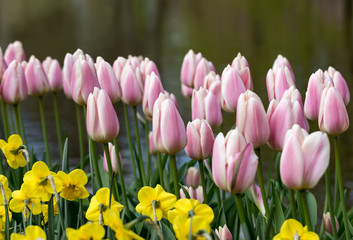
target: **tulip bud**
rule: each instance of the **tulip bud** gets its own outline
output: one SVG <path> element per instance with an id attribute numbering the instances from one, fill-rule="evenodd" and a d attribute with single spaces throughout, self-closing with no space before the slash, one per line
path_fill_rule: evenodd
<path id="1" fill-rule="evenodd" d="M 197 199 L 196 197 L 196 193 L 194 188 L 193 187 L 183 186 L 184 187 L 180 188 L 179 192 L 180 194 L 180 198 L 187 198 L 186 193 L 185 195 L 184 189 L 186 190 L 190 197 L 190 199 Z"/>
<path id="2" fill-rule="evenodd" d="M 174 103 L 176 108 L 177 108 L 177 110 L 179 109 L 178 106 L 177 100 L 174 94 L 173 93 L 169 93 L 169 92 L 164 90 L 164 95 L 170 99 Z"/>
<path id="3" fill-rule="evenodd" d="M 349 89 L 345 80 L 339 71 L 335 70 L 334 68 L 330 66 L 327 71 L 328 75 L 330 76 L 333 81 L 334 87 L 337 89 L 341 96 L 346 106 L 348 104 L 350 100 L 350 96 Z"/>
<path id="4" fill-rule="evenodd" d="M 8 66 L 12 61 L 16 60 L 19 62 L 25 61 L 26 59 L 24 50 L 21 42 L 20 41 L 16 41 L 14 42 L 9 44 L 4 54 L 4 58 Z"/>
<path id="5" fill-rule="evenodd" d="M 204 201 L 204 198 L 203 189 L 201 185 L 199 186 L 195 189 L 195 198 L 193 198 L 197 200 L 201 203 L 205 202 Z"/>
<path id="6" fill-rule="evenodd" d="M 50 58 L 52 57 L 47 57 L 42 63 L 42 64 L 44 70 L 47 75 L 49 86 L 49 88 L 52 92 L 56 92 L 62 89 L 63 88 L 63 84 L 62 71 L 59 62 L 55 59 Z"/>
<path id="7" fill-rule="evenodd" d="M 219 228 L 215 230 L 216 235 L 218 236 L 219 240 L 232 240 L 232 236 L 227 226 L 227 225 L 222 226 L 224 227 L 219 226 Z"/>
<path id="8" fill-rule="evenodd" d="M 128 61 L 124 67 L 124 68 L 121 74 L 120 82 L 122 93 L 122 101 L 126 104 L 130 105 L 135 106 L 141 103 L 143 98 L 143 88 L 142 77 L 139 68 L 134 69 L 131 63 Z"/>
<path id="9" fill-rule="evenodd" d="M 272 68 L 274 72 L 277 72 L 277 69 L 287 67 L 288 70 L 291 76 L 291 78 L 293 81 L 294 83 L 295 79 L 294 74 L 291 66 L 287 58 L 282 56 L 283 55 L 279 54 L 273 64 Z"/>
<path id="10" fill-rule="evenodd" d="M 163 94 L 161 93 L 158 98 L 155 102 L 153 110 L 153 118 L 152 125 L 153 137 L 156 148 L 158 151 L 172 155 L 182 150 L 185 146 L 187 141 L 186 137 L 185 126 L 183 121 L 173 101 Z"/>
<path id="11" fill-rule="evenodd" d="M 195 190 L 199 185 L 199 173 L 197 168 L 193 167 L 189 167 L 188 172 L 187 170 L 186 181 L 186 185 L 189 186 L 193 187 Z"/>
<path id="12" fill-rule="evenodd" d="M 119 83 L 120 82 L 121 74 L 124 67 L 127 61 L 127 59 L 122 57 L 119 57 L 114 61 L 113 65 L 113 69 L 117 79 L 118 79 Z"/>
<path id="13" fill-rule="evenodd" d="M 151 60 L 147 58 L 145 58 L 144 61 L 142 61 L 140 65 L 140 69 L 144 79 L 145 79 L 144 82 L 146 81 L 147 76 L 152 74 L 153 72 L 159 77 L 157 78 L 161 78 L 157 67 L 155 63 Z"/>
<path id="14" fill-rule="evenodd" d="M 266 143 L 269 138 L 270 130 L 268 121 L 265 109 L 260 98 L 255 93 L 250 90 L 245 91 L 247 92 L 241 94 L 238 99 L 237 108 L 236 121 L 236 125 L 240 133 L 242 133 L 247 141 L 252 143 L 255 149 Z"/>
<path id="15" fill-rule="evenodd" d="M 89 94 L 87 101 L 87 117 L 86 122 L 87 128 L 87 132 L 90 138 L 97 142 L 105 143 L 110 141 L 118 135 L 119 131 L 119 121 L 112 103 L 109 97 L 105 91 L 97 88 L 94 88 L 93 94 Z"/>
<path id="16" fill-rule="evenodd" d="M 192 96 L 193 90 L 194 89 L 186 86 L 187 85 L 181 84 L 181 91 L 183 96 L 187 98 L 191 98 Z"/>
<path id="17" fill-rule="evenodd" d="M 155 155 L 157 154 L 157 150 L 154 144 L 153 138 L 153 134 L 151 130 L 149 133 L 149 151 L 151 155 Z"/>
<path id="18" fill-rule="evenodd" d="M 69 99 L 71 99 L 71 76 L 75 60 L 72 54 L 68 53 L 65 55 L 64 62 L 62 71 L 63 87 L 65 96 Z"/>
<path id="19" fill-rule="evenodd" d="M 332 235 L 333 234 L 332 230 L 332 226 L 330 212 L 326 212 L 328 213 L 324 213 L 323 216 L 324 226 L 324 230 Z M 339 231 L 339 224 L 337 219 L 335 216 L 335 224 L 337 232 Z"/>
<path id="20" fill-rule="evenodd" d="M 264 217 L 266 213 L 265 211 L 264 204 L 262 196 L 261 191 L 258 185 L 254 184 L 253 184 L 251 188 L 252 197 L 253 197 L 255 204 L 258 208 L 262 214 Z"/>
<path id="21" fill-rule="evenodd" d="M 349 125 L 349 119 L 347 111 L 343 101 L 337 89 L 332 86 L 332 84 L 330 84 L 323 90 L 321 98 L 319 116 L 319 126 L 320 130 L 332 136 L 336 136 L 344 132 L 348 129 Z"/>
<path id="22" fill-rule="evenodd" d="M 211 66 L 213 66 L 211 62 L 209 62 L 204 58 L 202 58 L 200 62 L 197 65 L 194 78 L 194 89 L 197 90 L 201 87 L 203 86 L 205 77 L 206 77 L 209 72 L 212 71 Z"/>
<path id="23" fill-rule="evenodd" d="M 153 106 L 160 93 L 164 93 L 164 90 L 160 79 L 153 71 L 151 74 L 147 76 L 144 88 L 143 97 L 143 101 L 142 105 L 143 111 L 145 115 L 148 120 L 152 120 L 153 110 Z"/>
<path id="24" fill-rule="evenodd" d="M 316 73 L 311 75 L 309 79 L 304 106 L 304 112 L 306 117 L 311 120 L 318 120 L 318 119 L 321 97 L 322 92 L 325 86 L 325 82 L 327 81 L 331 81 L 331 79 L 324 77 L 322 70 L 318 70 Z"/>
<path id="25" fill-rule="evenodd" d="M 189 50 L 189 51 L 185 56 L 183 60 L 181 71 L 181 83 L 190 88 L 193 88 L 194 86 L 194 77 L 196 70 L 196 68 L 198 64 L 202 58 L 202 54 L 198 52 L 197 56 L 193 51 L 194 50 Z"/>
<path id="26" fill-rule="evenodd" d="M 116 156 L 115 147 L 112 143 L 109 142 L 108 144 L 110 157 L 113 172 L 116 176 L 118 173 L 118 164 Z M 105 151 L 104 153 L 103 160 L 103 167 L 105 171 L 105 172 L 109 174 L 109 170 L 106 155 Z M 120 152 L 119 154 L 120 161 L 121 167 L 122 165 L 122 160 Z"/>
<path id="27" fill-rule="evenodd" d="M 276 69 L 270 69 L 267 74 L 266 79 L 266 83 L 269 101 L 272 101 L 272 99 L 281 100 L 282 96 L 286 90 L 293 86 L 295 87 L 294 77 L 293 79 L 292 74 L 289 69 L 285 66 L 284 67 L 280 67 Z"/>
<path id="28" fill-rule="evenodd" d="M 1 47 L 0 48 L 0 83 L 7 66 L 6 62 L 3 56 L 3 53 Z"/>
<path id="29" fill-rule="evenodd" d="M 28 90 L 29 95 L 36 96 L 42 96 L 49 91 L 49 84 L 47 76 L 43 68 L 41 63 L 38 59 L 33 56 L 31 56 L 29 61 L 26 67 L 25 73 Z"/>
<path id="30" fill-rule="evenodd" d="M 252 78 L 251 77 L 249 65 L 245 57 L 238 53 L 238 54 L 234 59 L 231 66 L 232 66 L 233 69 L 236 70 L 243 82 L 246 89 L 252 90 L 253 88 Z"/>
<path id="31" fill-rule="evenodd" d="M 221 99 L 222 101 L 221 94 L 221 80 L 219 75 L 212 71 L 205 77 L 205 78 L 203 87 L 209 91 L 211 91 L 216 97 L 217 101 L 221 107 Z"/>

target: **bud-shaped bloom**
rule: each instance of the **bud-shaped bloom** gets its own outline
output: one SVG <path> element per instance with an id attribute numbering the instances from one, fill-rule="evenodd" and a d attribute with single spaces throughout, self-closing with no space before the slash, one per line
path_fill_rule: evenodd
<path id="1" fill-rule="evenodd" d="M 258 208 L 264 217 L 266 213 L 262 196 L 261 191 L 258 185 L 254 184 L 253 184 L 251 188 L 251 191 L 253 199 L 255 203 L 255 204 Z"/>
<path id="2" fill-rule="evenodd" d="M 267 74 L 266 79 L 266 83 L 269 101 L 272 101 L 272 99 L 275 99 L 279 101 L 286 90 L 290 88 L 292 86 L 296 87 L 295 86 L 294 78 L 292 78 L 292 75 L 289 69 L 285 66 L 286 67 L 280 67 L 276 69 L 270 69 Z"/>
<path id="3" fill-rule="evenodd" d="M 196 197 L 194 199 L 198 200 L 201 204 L 202 203 L 204 202 L 204 198 L 203 189 L 201 185 L 199 186 L 195 189 L 195 191 Z"/>
<path id="4" fill-rule="evenodd" d="M 187 98 L 191 98 L 192 97 L 193 89 L 194 88 L 191 88 L 183 84 L 181 84 L 181 91 L 183 96 Z"/>
<path id="5" fill-rule="evenodd" d="M 319 116 L 319 127 L 321 131 L 325 132 L 330 135 L 336 136 L 344 132 L 348 129 L 349 125 L 349 119 L 347 111 L 341 96 L 336 88 L 330 84 L 323 90 L 321 98 Z"/>
<path id="6" fill-rule="evenodd" d="M 263 105 L 261 100 L 256 93 L 252 92 L 251 90 L 247 90 L 247 91 L 239 96 L 237 107 L 236 121 L 236 125 L 240 133 L 242 133 L 245 138 L 247 142 L 251 142 L 256 149 L 268 141 L 270 134 L 270 130 L 266 112 Z"/>
<path id="7" fill-rule="evenodd" d="M 89 94 L 87 101 L 87 118 L 86 120 L 87 132 L 90 138 L 97 142 L 105 143 L 110 141 L 118 135 L 119 131 L 119 121 L 112 103 L 109 97 L 105 91 L 97 88 L 94 88 L 93 94 Z"/>
<path id="8" fill-rule="evenodd" d="M 185 193 L 183 189 L 184 188 L 186 190 L 190 197 L 190 199 L 194 199 L 200 201 L 198 202 L 203 203 L 204 201 L 203 190 L 202 186 L 198 186 L 195 190 L 193 187 L 183 186 L 183 188 L 181 188 L 179 192 L 180 194 L 180 198 L 187 198 Z"/>
<path id="9" fill-rule="evenodd" d="M 187 128 L 187 137 L 188 141 L 185 148 L 185 152 L 191 159 L 200 160 L 206 159 L 212 155 L 212 151 L 214 140 L 213 132 L 210 126 L 205 119 L 201 120 L 197 118 L 196 119 L 188 123 Z"/>
<path id="10" fill-rule="evenodd" d="M 222 109 L 228 112 L 235 112 L 236 110 L 238 98 L 239 98 L 240 94 L 246 91 L 244 84 L 239 75 L 229 64 L 224 70 L 221 77 L 221 86 L 222 104 Z"/>
<path id="11" fill-rule="evenodd" d="M 200 181 L 199 177 L 199 173 L 197 168 L 193 167 L 189 167 L 188 172 L 187 170 L 186 181 L 186 185 L 189 186 L 193 187 L 195 190 L 199 185 L 199 181 Z"/>
<path id="12" fill-rule="evenodd" d="M 149 151 L 151 155 L 153 155 L 157 154 L 157 150 L 154 144 L 153 138 L 153 134 L 151 130 L 149 133 Z"/>
<path id="13" fill-rule="evenodd" d="M 28 92 L 27 85 L 24 72 L 22 67 L 20 63 L 15 60 L 13 61 L 12 61 L 7 69 L 4 74 L 1 83 L 1 95 L 2 99 L 6 104 L 10 104 L 12 105 L 20 103 L 28 97 Z"/>
<path id="14" fill-rule="evenodd" d="M 138 66 L 135 70 L 129 61 L 124 67 L 122 73 L 121 72 L 120 84 L 122 92 L 122 98 L 121 98 L 124 103 L 130 105 L 135 106 L 141 103 L 143 98 L 143 88 L 142 77 Z"/>
<path id="15" fill-rule="evenodd" d="M 158 77 L 159 78 L 161 78 L 157 67 L 155 63 L 151 60 L 149 58 L 145 58 L 144 61 L 142 61 L 140 65 L 140 69 L 144 79 L 145 79 L 144 82 L 146 81 L 147 76 L 152 74 L 153 71 Z"/>
<path id="16" fill-rule="evenodd" d="M 110 157 L 113 172 L 116 176 L 118 173 L 118 164 L 116 156 L 115 147 L 112 143 L 109 142 L 108 145 Z M 106 155 L 105 151 L 104 153 L 103 160 L 103 167 L 105 171 L 105 172 L 109 174 L 109 170 Z M 122 160 L 120 152 L 119 154 L 120 161 L 121 167 L 122 165 Z"/>
<path id="17" fill-rule="evenodd" d="M 348 104 L 350 100 L 350 96 L 349 89 L 345 80 L 339 71 L 335 70 L 334 68 L 330 66 L 327 71 L 328 74 L 331 78 L 333 82 L 335 88 L 337 89 L 341 96 L 343 101 L 345 104 L 346 105 Z"/>
<path id="18" fill-rule="evenodd" d="M 68 53 L 65 55 L 62 72 L 63 84 L 63 88 L 65 96 L 69 99 L 71 99 L 71 76 L 75 60 L 72 54 Z"/>
<path id="19" fill-rule="evenodd" d="M 210 91 L 215 95 L 218 102 L 221 107 L 221 99 L 222 101 L 221 94 L 221 80 L 219 75 L 212 71 L 205 77 L 204 84 L 204 88 Z"/>
<path id="20" fill-rule="evenodd" d="M 7 64 L 3 56 L 3 53 L 1 47 L 0 48 L 0 83 L 7 66 Z"/>
<path id="21" fill-rule="evenodd" d="M 213 64 L 205 59 L 206 58 L 202 58 L 200 62 L 197 65 L 194 78 L 194 89 L 197 90 L 204 85 L 204 80 L 205 78 L 212 69 L 214 69 Z"/>
<path id="22" fill-rule="evenodd" d="M 325 231 L 332 235 L 333 234 L 332 230 L 332 226 L 330 212 L 328 212 L 323 214 L 324 228 Z M 339 224 L 337 219 L 335 216 L 335 222 L 336 230 L 338 233 L 339 229 Z"/>
<path id="23" fill-rule="evenodd" d="M 26 59 L 24 50 L 21 42 L 19 41 L 15 41 L 14 43 L 10 43 L 5 51 L 4 56 L 4 58 L 8 66 L 13 60 L 17 60 L 19 62 L 25 61 Z"/>
<path id="24" fill-rule="evenodd" d="M 164 90 L 164 95 L 170 99 L 172 100 L 175 105 L 175 106 L 177 109 L 177 110 L 179 109 L 178 106 L 177 100 L 174 94 L 173 93 L 169 93 L 169 92 Z"/>
<path id="25" fill-rule="evenodd" d="M 253 184 L 257 168 L 258 158 L 254 151 L 251 143 L 247 144 L 245 139 L 237 129 L 229 131 L 225 138 L 224 137 L 223 133 L 219 133 L 216 138 L 213 146 L 212 169 L 214 181 L 217 186 L 222 189 L 232 193 L 232 194 L 243 193 Z"/>
<path id="26" fill-rule="evenodd" d="M 152 125 L 153 137 L 156 148 L 160 152 L 173 155 L 182 150 L 185 146 L 187 141 L 186 137 L 185 126 L 183 121 L 175 105 L 171 99 L 161 93 L 159 97 L 155 102 L 153 110 L 153 118 Z"/>
<path id="27" fill-rule="evenodd" d="M 228 228 L 227 225 L 222 226 L 224 227 L 219 226 L 219 228 L 215 230 L 216 235 L 218 236 L 219 240 L 231 240 L 233 239 L 231 233 Z"/>
<path id="28" fill-rule="evenodd" d="M 153 106 L 160 93 L 164 93 L 164 90 L 160 79 L 153 71 L 151 74 L 147 76 L 144 88 L 143 95 L 143 101 L 142 105 L 143 111 L 147 119 L 152 120 L 153 110 Z"/>
<path id="29" fill-rule="evenodd" d="M 55 92 L 56 92 L 62 89 L 63 88 L 63 84 L 62 71 L 59 62 L 55 59 L 50 58 L 52 57 L 47 57 L 42 63 L 44 70 L 47 75 L 49 86 L 50 91 Z"/>
<path id="30" fill-rule="evenodd" d="M 283 183 L 288 187 L 295 190 L 308 189 L 314 188 L 325 172 L 329 164 L 330 152 L 330 145 L 328 136 L 320 131 L 315 132 L 309 135 L 305 131 L 295 130 L 295 128 L 301 128 L 297 125 L 293 125 L 292 131 L 288 131 L 285 138 L 283 149 L 280 162 L 280 172 Z"/>
<path id="31" fill-rule="evenodd" d="M 97 59 L 97 71 L 98 81 L 101 88 L 102 89 L 107 93 L 113 103 L 115 103 L 119 101 L 121 96 L 121 90 L 120 85 L 113 70 L 113 69 L 109 63 L 103 60 L 103 58 L 99 57 Z"/>
<path id="32" fill-rule="evenodd" d="M 25 73 L 28 90 L 29 95 L 36 96 L 42 96 L 49 91 L 49 84 L 47 76 L 40 61 L 36 58 L 33 56 L 31 56 L 28 63 L 26 67 Z"/>
<path id="33" fill-rule="evenodd" d="M 268 145 L 274 150 L 281 151 L 283 147 L 285 134 L 294 124 L 298 124 L 298 125 L 306 130 L 310 128 L 307 120 L 304 115 L 303 109 L 302 102 L 299 91 L 293 87 L 292 87 L 284 93 L 282 99 L 278 101 L 274 99 L 271 101 L 267 111 L 267 117 L 269 122 L 270 130 L 270 136 L 268 141 Z"/>
<path id="34" fill-rule="evenodd" d="M 120 82 L 121 74 L 124 67 L 127 61 L 127 59 L 123 57 L 119 57 L 114 61 L 113 65 L 113 69 L 117 79 L 118 79 L 119 83 Z"/>
<path id="35" fill-rule="evenodd" d="M 287 58 L 282 56 L 283 55 L 279 54 L 273 64 L 272 68 L 274 72 L 277 72 L 277 69 L 287 67 L 288 70 L 291 76 L 291 78 L 293 81 L 294 83 L 295 79 L 294 74 L 291 66 Z"/>
<path id="36" fill-rule="evenodd" d="M 205 119 L 210 125 L 213 129 L 214 129 L 220 126 L 222 122 L 222 115 L 221 108 L 217 100 L 215 95 L 210 91 L 207 90 L 202 87 L 197 91 L 195 90 L 193 91 L 192 104 L 192 120 L 199 118 L 200 119 Z"/>
<path id="37" fill-rule="evenodd" d="M 245 57 L 238 53 L 238 54 L 234 59 L 231 65 L 232 68 L 236 70 L 243 82 L 246 89 L 252 90 L 253 89 L 253 85 L 248 62 Z"/>
<path id="38" fill-rule="evenodd" d="M 191 48 L 185 56 L 183 60 L 181 71 L 181 82 L 186 86 L 192 88 L 194 87 L 194 77 L 196 70 L 196 68 L 198 64 L 202 58 L 202 54 L 201 53 L 195 54 Z"/>

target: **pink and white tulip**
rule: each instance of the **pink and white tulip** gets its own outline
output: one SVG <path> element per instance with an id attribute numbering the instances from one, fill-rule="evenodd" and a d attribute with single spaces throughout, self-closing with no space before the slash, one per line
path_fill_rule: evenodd
<path id="1" fill-rule="evenodd" d="M 189 186 L 193 187 L 195 189 L 199 186 L 199 182 L 200 180 L 199 176 L 199 172 L 197 168 L 193 167 L 189 167 L 189 168 L 186 175 L 186 185 Z"/>
<path id="2" fill-rule="evenodd" d="M 273 64 L 272 68 L 274 72 L 277 72 L 277 69 L 286 67 L 289 70 L 291 77 L 292 80 L 295 81 L 294 73 L 290 64 L 289 60 L 285 57 L 280 54 L 279 54 Z"/>
<path id="3" fill-rule="evenodd" d="M 75 65 L 75 60 L 73 55 L 69 53 L 68 52 L 65 56 L 62 70 L 63 88 L 65 96 L 69 99 L 71 99 L 71 76 L 73 69 L 74 63 Z"/>
<path id="4" fill-rule="evenodd" d="M 218 229 L 215 229 L 215 232 L 219 239 L 220 240 L 231 240 L 233 239 L 231 233 L 228 228 L 227 225 L 224 225 L 222 228 L 220 225 Z"/>
<path id="5" fill-rule="evenodd" d="M 118 164 L 116 156 L 115 147 L 112 143 L 109 142 L 108 145 L 110 157 L 112 169 L 114 174 L 117 175 L 118 173 Z M 107 161 L 106 153 L 104 151 L 103 162 L 103 167 L 105 171 L 105 172 L 109 174 L 109 169 Z M 121 166 L 123 165 L 122 160 L 121 154 L 119 152 L 119 157 Z"/>
<path id="6" fill-rule="evenodd" d="M 157 154 L 157 150 L 154 144 L 153 138 L 153 134 L 151 130 L 149 133 L 149 151 L 151 155 L 155 155 Z"/>
<path id="7" fill-rule="evenodd" d="M 119 57 L 114 61 L 113 65 L 113 69 L 117 79 L 118 79 L 119 83 L 120 82 L 121 74 L 127 61 L 127 59 L 123 57 Z"/>
<path id="8" fill-rule="evenodd" d="M 253 84 L 250 72 L 250 70 L 248 62 L 245 57 L 238 53 L 238 54 L 234 59 L 231 65 L 233 69 L 235 69 L 239 75 L 243 82 L 246 89 L 252 90 L 253 88 Z"/>
<path id="9" fill-rule="evenodd" d="M 194 78 L 194 89 L 197 90 L 204 85 L 204 83 L 205 77 L 210 73 L 208 72 L 214 71 L 213 68 L 214 70 L 213 64 L 205 59 L 203 57 L 197 65 Z"/>
<path id="10" fill-rule="evenodd" d="M 1 80 L 5 71 L 7 68 L 7 64 L 3 56 L 3 53 L 1 47 L 0 48 L 0 83 L 1 81 Z"/>
<path id="11" fill-rule="evenodd" d="M 153 111 L 153 107 L 156 100 L 159 96 L 160 93 L 164 93 L 164 91 L 160 78 L 153 71 L 151 74 L 147 76 L 144 88 L 142 105 L 143 111 L 147 119 L 151 121 L 152 119 Z"/>
<path id="12" fill-rule="evenodd" d="M 4 58 L 8 66 L 12 61 L 16 60 L 21 63 L 21 62 L 26 60 L 26 58 L 22 43 L 20 41 L 16 41 L 14 42 L 9 44 L 4 54 Z"/>
<path id="13" fill-rule="evenodd" d="M 339 71 L 330 66 L 327 71 L 328 75 L 330 76 L 333 81 L 333 84 L 336 89 L 337 89 L 341 96 L 343 101 L 345 104 L 346 105 L 349 103 L 350 99 L 350 94 L 349 89 L 345 80 Z"/>
<path id="14" fill-rule="evenodd" d="M 195 54 L 193 50 L 190 49 L 183 59 L 183 61 L 181 69 L 181 83 L 190 88 L 194 88 L 194 78 L 196 70 L 196 68 L 198 64 L 202 58 L 202 54 L 201 53 Z"/>
<path id="15" fill-rule="evenodd" d="M 191 98 L 192 97 L 193 89 L 194 88 L 191 88 L 183 84 L 181 84 L 181 91 L 183 96 L 187 98 Z"/>
<path id="16" fill-rule="evenodd" d="M 264 217 L 266 214 L 264 204 L 262 196 L 261 191 L 258 185 L 254 184 L 253 184 L 251 188 L 251 191 L 253 199 L 255 203 L 255 204 L 258 208 Z"/>
<path id="17" fill-rule="evenodd" d="M 49 90 L 49 84 L 47 76 L 40 61 L 36 58 L 33 56 L 31 56 L 29 61 L 26 67 L 25 73 L 28 90 L 29 95 L 34 96 L 42 96 L 48 92 Z"/>
<path id="18" fill-rule="evenodd" d="M 121 98 L 124 103 L 133 106 L 137 106 L 137 105 L 142 103 L 143 95 L 143 87 L 142 76 L 140 72 L 139 67 L 135 68 L 134 68 L 132 64 L 129 60 L 125 65 L 122 71 L 120 80 L 120 84 L 122 92 L 122 98 Z"/>
<path id="19" fill-rule="evenodd" d="M 42 63 L 44 70 L 47 75 L 49 86 L 50 91 L 55 92 L 60 91 L 63 87 L 63 81 L 62 70 L 59 63 L 56 59 L 52 59 L 51 57 L 47 57 Z"/>
<path id="20" fill-rule="evenodd" d="M 219 75 L 212 71 L 205 77 L 205 78 L 203 87 L 209 91 L 210 91 L 215 95 L 220 106 L 221 106 L 222 97 L 221 96 L 221 79 Z"/>
<path id="21" fill-rule="evenodd" d="M 326 212 L 328 213 L 324 213 L 323 216 L 324 226 L 324 230 L 332 235 L 333 234 L 332 229 L 331 217 L 330 212 Z M 335 216 L 335 222 L 336 230 L 338 233 L 339 229 L 339 224 L 337 219 Z"/>
<path id="22" fill-rule="evenodd" d="M 296 87 L 295 86 L 295 84 L 294 79 L 290 70 L 285 66 L 284 67 L 280 67 L 276 69 L 270 69 L 267 74 L 266 79 L 266 83 L 269 101 L 271 101 L 274 99 L 280 101 L 284 92 L 292 86 Z"/>

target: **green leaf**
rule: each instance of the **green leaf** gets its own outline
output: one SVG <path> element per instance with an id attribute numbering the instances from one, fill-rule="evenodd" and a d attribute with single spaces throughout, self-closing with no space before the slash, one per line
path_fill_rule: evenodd
<path id="1" fill-rule="evenodd" d="M 315 228 L 317 221 L 317 204 L 316 200 L 314 196 L 311 192 L 307 191 L 306 192 L 306 197 L 308 204 L 310 217 L 311 219 L 311 223 L 314 228 Z"/>
<path id="2" fill-rule="evenodd" d="M 66 138 L 65 141 L 63 149 L 62 162 L 62 171 L 66 173 L 70 172 L 69 171 L 68 160 L 68 138 Z"/>
<path id="3" fill-rule="evenodd" d="M 162 231 L 164 238 L 164 239 L 168 240 L 166 239 L 170 240 L 174 240 L 176 239 L 174 234 L 170 228 L 162 221 L 160 222 L 162 226 Z"/>
<path id="4" fill-rule="evenodd" d="M 274 218 L 275 224 L 275 230 L 276 232 L 280 232 L 280 229 L 284 221 L 285 220 L 283 211 L 281 202 L 278 195 L 276 190 L 275 189 L 274 185 L 273 184 L 272 193 L 274 202 L 275 212 Z"/>

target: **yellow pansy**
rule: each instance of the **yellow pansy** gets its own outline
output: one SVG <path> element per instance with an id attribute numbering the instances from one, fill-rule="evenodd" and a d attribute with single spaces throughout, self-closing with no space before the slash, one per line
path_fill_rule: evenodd
<path id="1" fill-rule="evenodd" d="M 211 229 L 209 224 L 205 221 L 204 221 L 203 217 L 198 216 L 194 216 L 190 218 L 183 216 L 181 216 L 176 218 L 173 224 L 173 228 L 177 239 L 180 240 L 188 240 L 189 233 L 190 229 L 190 223 L 192 220 L 191 227 L 191 233 L 194 237 L 192 239 L 200 240 L 206 238 L 198 236 L 196 238 L 195 234 L 197 233 L 201 230 L 203 230 L 209 233 L 210 233 Z"/>
<path id="2" fill-rule="evenodd" d="M 9 206 L 12 211 L 17 213 L 22 212 L 24 211 L 25 203 L 26 201 L 26 204 L 28 211 L 26 215 L 28 218 L 31 210 L 33 215 L 35 215 L 40 214 L 42 208 L 40 199 L 36 198 L 38 199 L 33 198 L 33 196 L 30 187 L 26 184 L 22 184 L 20 190 L 15 190 L 12 194 L 12 199 L 10 202 Z"/>
<path id="3" fill-rule="evenodd" d="M 109 207 L 110 189 L 105 187 L 100 189 L 95 193 L 97 194 L 92 197 L 92 198 L 86 213 L 86 218 L 90 221 L 97 222 L 99 221 L 99 217 L 100 209 L 100 207 L 103 215 L 103 219 L 104 219 L 106 210 L 108 211 Z M 115 209 L 120 213 L 120 211 L 125 207 L 119 203 L 120 202 L 115 201 L 113 196 L 111 196 L 111 206 L 110 208 Z"/>
<path id="4" fill-rule="evenodd" d="M 43 204 L 41 207 L 41 211 L 44 219 L 43 220 L 45 225 L 48 221 L 48 209 L 49 205 L 47 204 Z M 60 213 L 59 212 L 58 210 L 56 198 L 53 198 L 53 204 L 54 212 L 54 216 Z"/>
<path id="5" fill-rule="evenodd" d="M 25 235 L 17 233 L 12 233 L 11 236 L 11 240 L 46 240 L 46 235 L 43 229 L 38 226 L 32 225 L 31 225 L 27 227 L 26 226 Z"/>
<path id="6" fill-rule="evenodd" d="M 54 191 L 50 182 L 47 178 L 49 174 L 50 175 L 53 176 L 57 192 L 60 192 L 62 187 L 62 183 L 60 179 L 57 177 L 56 173 L 49 171 L 49 169 L 45 163 L 41 161 L 39 161 L 35 163 L 34 164 L 31 171 L 27 172 L 24 176 L 24 183 L 28 184 L 28 185 L 32 191 L 32 194 L 34 198 L 40 198 L 45 202 L 49 201 Z"/>
<path id="7" fill-rule="evenodd" d="M 88 197 L 89 193 L 84 186 L 87 182 L 88 180 L 86 175 L 84 171 L 80 169 L 76 169 L 67 174 L 64 172 L 60 171 L 56 174 L 61 180 L 63 185 L 62 186 L 62 191 L 60 194 L 60 196 L 70 201 L 74 201 L 76 198 L 83 199 Z"/>
<path id="8" fill-rule="evenodd" d="M 5 190 L 5 194 L 7 202 L 10 200 L 12 193 L 11 189 L 8 186 L 8 178 L 7 180 L 6 176 L 0 174 L 0 181 L 3 186 L 4 190 Z M 2 195 L 0 191 L 0 205 L 3 205 L 4 204 L 4 200 Z"/>
<path id="9" fill-rule="evenodd" d="M 88 223 L 84 225 L 83 225 L 77 230 L 76 230 L 72 228 L 68 228 L 66 229 L 66 233 L 68 240 L 102 240 L 105 235 L 105 230 L 103 226 L 102 226 L 98 223 Z"/>
<path id="10" fill-rule="evenodd" d="M 153 220 L 155 220 L 153 214 L 152 202 L 155 201 L 156 211 L 156 217 L 158 222 L 162 217 L 166 218 L 168 217 L 167 212 L 172 209 L 176 201 L 176 196 L 170 193 L 164 191 L 164 189 L 158 183 L 155 188 L 149 187 L 142 187 L 138 193 L 138 199 L 140 203 L 136 207 L 136 211 L 144 215 L 148 216 Z"/>
<path id="11" fill-rule="evenodd" d="M 199 200 L 191 199 L 179 199 L 174 206 L 174 209 L 169 211 L 168 214 L 168 220 L 173 224 L 174 221 L 176 217 L 182 216 L 189 217 L 190 215 L 190 211 L 193 211 L 192 215 L 202 217 L 206 223 L 210 224 L 213 220 L 214 218 L 214 214 L 212 209 L 206 204 L 200 204 Z"/>
<path id="12" fill-rule="evenodd" d="M 287 219 L 282 225 L 280 231 L 281 232 L 272 239 L 275 240 L 290 240 L 294 239 L 307 240 L 319 240 L 319 236 L 314 232 L 308 231 L 307 227 L 303 227 L 301 223 L 294 219 Z"/>
<path id="13" fill-rule="evenodd" d="M 22 153 L 22 148 L 23 143 L 21 138 L 18 134 L 14 134 L 9 137 L 7 142 L 1 139 L 0 140 L 0 148 L 3 152 L 5 156 L 10 167 L 16 169 L 19 167 L 23 167 L 26 166 L 26 161 Z"/>

